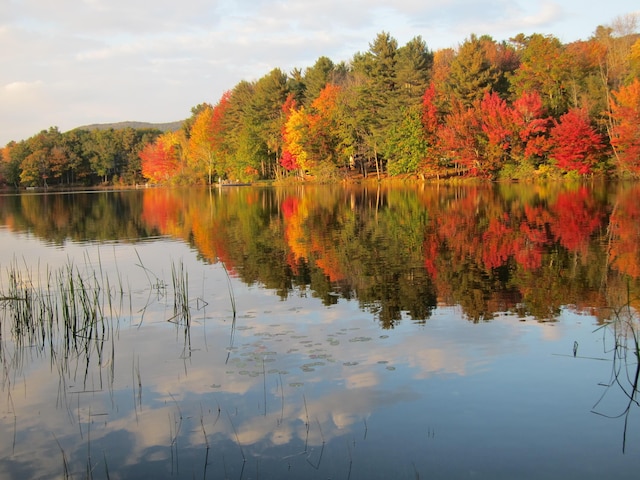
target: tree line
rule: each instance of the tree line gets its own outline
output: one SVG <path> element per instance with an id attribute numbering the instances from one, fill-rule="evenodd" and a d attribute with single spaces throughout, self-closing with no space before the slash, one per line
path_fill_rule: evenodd
<path id="1" fill-rule="evenodd" d="M 380 32 L 365 51 L 356 53 L 348 62 L 335 63 L 323 55 L 310 67 L 286 73 L 277 68 L 255 81 L 242 81 L 223 95 L 216 104 L 199 104 L 178 131 L 156 132 L 59 133 L 55 128 L 18 143 L 12 142 L 2 152 L 3 180 L 10 184 L 39 185 L 46 183 L 115 181 L 187 184 L 232 180 L 307 178 L 330 180 L 350 175 L 445 177 L 454 175 L 512 179 L 600 174 L 633 177 L 640 175 L 640 40 L 636 14 L 615 18 L 610 25 L 598 27 L 589 39 L 564 44 L 553 35 L 518 35 L 506 41 L 497 41 L 487 35 L 471 35 L 457 47 L 432 51 L 419 35 L 402 46 L 389 33 Z M 72 138 L 89 134 L 91 147 L 78 149 Z"/>
<path id="2" fill-rule="evenodd" d="M 0 182 L 13 187 L 26 186 L 42 187 L 111 184 L 133 185 L 146 182 L 141 173 L 141 160 L 139 154 L 147 143 L 154 141 L 163 132 L 155 129 L 135 129 L 130 127 L 122 129 L 92 130 L 78 129 L 63 133 L 56 127 L 52 127 L 22 141 L 8 143 L 0 152 Z"/>

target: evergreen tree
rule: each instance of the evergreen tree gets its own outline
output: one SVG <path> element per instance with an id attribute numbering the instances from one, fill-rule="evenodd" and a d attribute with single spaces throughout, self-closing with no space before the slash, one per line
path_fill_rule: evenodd
<path id="1" fill-rule="evenodd" d="M 420 36 L 418 36 L 409 41 L 406 45 L 400 48 L 397 53 L 396 74 L 396 80 L 402 104 L 407 106 L 419 104 L 424 93 L 429 83 L 430 79 L 433 62 L 433 53 L 427 48 L 426 44 Z"/>
<path id="2" fill-rule="evenodd" d="M 451 103 L 458 102 L 465 107 L 470 107 L 477 101 L 481 100 L 486 92 L 490 92 L 499 79 L 499 73 L 497 67 L 490 62 L 481 38 L 471 35 L 460 47 L 455 57 L 451 63 L 448 77 L 446 81 L 446 90 L 450 96 Z"/>

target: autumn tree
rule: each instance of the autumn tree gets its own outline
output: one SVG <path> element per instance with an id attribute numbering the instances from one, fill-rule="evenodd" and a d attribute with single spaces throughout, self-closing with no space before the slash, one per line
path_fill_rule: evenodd
<path id="1" fill-rule="evenodd" d="M 444 99 L 447 91 L 446 82 L 451 70 L 451 65 L 456 55 L 455 50 L 451 48 L 436 50 L 433 56 L 433 63 L 431 75 L 431 82 L 437 91 L 438 95 Z"/>
<path id="2" fill-rule="evenodd" d="M 423 137 L 425 144 L 425 150 L 423 158 L 419 166 L 418 170 L 421 175 L 434 176 L 439 176 L 444 170 L 444 166 L 441 165 L 441 159 L 443 156 L 440 149 L 438 132 L 442 123 L 442 116 L 441 107 L 439 107 L 435 82 L 431 82 L 423 95 L 422 102 L 422 119 Z"/>
<path id="3" fill-rule="evenodd" d="M 1 171 L 4 182 L 17 188 L 20 183 L 21 165 L 22 161 L 28 154 L 24 141 L 17 143 L 13 141 L 7 144 L 2 150 L 2 162 Z"/>
<path id="4" fill-rule="evenodd" d="M 214 174 L 221 176 L 226 172 L 224 167 L 227 153 L 226 142 L 226 128 L 225 117 L 229 107 L 230 92 L 225 92 L 215 106 L 203 108 L 197 116 L 189 132 L 188 149 L 188 162 L 196 178 L 206 178 L 208 183 L 212 183 Z"/>
<path id="5" fill-rule="evenodd" d="M 283 114 L 284 114 L 285 121 L 281 131 L 282 137 L 282 150 L 281 157 L 279 161 L 281 167 L 286 171 L 291 171 L 298 170 L 300 166 L 295 155 L 288 149 L 289 147 L 287 133 L 287 125 L 292 114 L 298 110 L 298 102 L 295 93 L 291 92 L 282 107 Z M 276 178 L 278 177 L 280 172 L 276 169 Z"/>
<path id="6" fill-rule="evenodd" d="M 142 162 L 142 175 L 152 183 L 164 183 L 169 181 L 172 177 L 176 175 L 180 168 L 180 162 L 178 161 L 176 149 L 171 134 L 163 134 L 152 143 L 145 146 L 139 154 Z"/>
<path id="7" fill-rule="evenodd" d="M 612 112 L 613 127 L 611 137 L 611 143 L 616 153 L 617 161 L 617 167 L 620 173 L 630 173 L 636 176 L 640 175 L 640 79 L 635 79 L 630 85 L 621 87 L 618 91 L 613 93 Z"/>
<path id="8" fill-rule="evenodd" d="M 309 122 L 305 107 L 301 106 L 300 108 L 291 109 L 287 116 L 287 120 L 283 128 L 283 153 L 280 162 L 283 167 L 289 171 L 298 170 L 301 176 L 306 171 L 310 170 L 313 166 L 308 159 L 308 154 L 305 145 L 306 140 L 309 134 Z"/>
<path id="9" fill-rule="evenodd" d="M 286 114 L 287 120 L 283 130 L 284 147 L 281 165 L 290 170 L 300 169 L 300 173 L 309 172 L 315 175 L 325 176 L 333 174 L 338 166 L 340 154 L 337 124 L 338 100 L 341 88 L 332 84 L 327 84 L 307 109 L 303 106 L 297 109 L 292 107 Z"/>
<path id="10" fill-rule="evenodd" d="M 495 41 L 492 37 L 485 35 L 479 38 L 484 51 L 484 55 L 489 63 L 494 69 L 496 74 L 496 78 L 491 90 L 496 92 L 500 97 L 505 99 L 509 97 L 510 82 L 510 78 L 520 65 L 520 58 L 514 47 L 509 43 L 504 41 L 500 42 Z"/>
<path id="11" fill-rule="evenodd" d="M 199 114 L 203 111 L 209 108 L 212 108 L 212 105 L 206 102 L 203 102 L 191 108 L 191 116 L 182 122 L 182 129 L 184 133 L 186 138 L 189 138 L 192 127 Z"/>
<path id="12" fill-rule="evenodd" d="M 339 98 L 341 92 L 341 88 L 332 84 L 327 84 L 322 90 L 317 98 L 311 104 L 309 119 L 309 126 L 308 151 L 311 156 L 315 157 L 316 161 L 316 166 L 322 164 L 324 172 L 328 173 L 336 168 L 340 163 L 339 137 L 336 135 L 337 131 L 337 124 L 338 120 L 337 115 L 338 111 L 337 107 Z"/>
<path id="13" fill-rule="evenodd" d="M 480 118 L 482 134 L 481 139 L 483 163 L 483 169 L 491 176 L 495 175 L 508 159 L 511 153 L 513 139 L 516 134 L 513 123 L 513 117 L 511 107 L 508 106 L 505 100 L 501 99 L 496 92 L 487 92 L 477 106 Z"/>
<path id="14" fill-rule="evenodd" d="M 591 125 L 585 110 L 575 109 L 570 109 L 567 113 L 561 116 L 559 120 L 555 121 L 550 133 L 550 156 L 556 163 L 559 168 L 565 172 L 574 171 L 581 175 L 591 174 L 602 156 L 604 146 L 601 137 Z"/>
<path id="15" fill-rule="evenodd" d="M 481 163 L 481 148 L 479 141 L 481 130 L 481 123 L 475 109 L 467 106 L 461 101 L 455 100 L 452 105 L 451 111 L 445 118 L 443 126 L 438 130 L 438 142 L 442 150 L 442 154 L 452 162 L 458 172 L 473 176 L 479 174 L 483 169 Z"/>
<path id="16" fill-rule="evenodd" d="M 143 181 L 141 170 L 141 160 L 139 154 L 143 147 L 149 143 L 153 142 L 162 132 L 152 128 L 135 129 L 130 127 L 122 130 L 120 133 L 121 158 L 119 167 L 117 172 L 118 180 L 125 184 L 132 185 L 140 183 Z M 68 152 L 72 178 L 79 178 L 78 175 L 85 175 L 83 162 L 83 158 L 77 154 L 74 148 L 69 148 Z M 181 136 L 183 135 L 179 130 L 176 134 Z"/>

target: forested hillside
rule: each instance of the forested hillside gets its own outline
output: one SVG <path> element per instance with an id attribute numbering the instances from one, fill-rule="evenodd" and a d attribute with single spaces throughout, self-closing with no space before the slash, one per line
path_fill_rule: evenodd
<path id="1" fill-rule="evenodd" d="M 122 121 L 124 122 L 94 124 L 77 127 L 78 130 L 123 130 L 128 128 L 139 129 L 137 130 L 144 129 L 159 130 L 163 132 L 170 131 L 178 131 L 182 126 L 183 121 L 178 121 L 163 123 L 155 123 L 132 121 Z"/>
<path id="2" fill-rule="evenodd" d="M 640 173 L 640 40 L 637 16 L 629 15 L 615 19 L 610 25 L 597 27 L 590 39 L 564 44 L 555 36 L 522 34 L 503 42 L 488 36 L 471 35 L 456 48 L 431 51 L 426 41 L 418 36 L 401 46 L 389 32 L 378 33 L 368 51 L 355 53 L 349 61 L 337 63 L 322 56 L 311 67 L 284 72 L 278 67 L 256 81 L 242 81 L 225 93 L 215 105 L 199 104 L 178 131 L 136 130 L 73 131 L 61 134 L 55 127 L 20 142 L 12 142 L 2 150 L 2 181 L 12 185 L 43 185 L 104 182 L 181 184 L 212 183 L 222 179 L 253 181 L 260 179 L 309 179 L 329 181 L 349 176 L 409 176 L 417 178 L 478 177 L 493 179 L 521 179 L 595 175 L 637 177 Z"/>

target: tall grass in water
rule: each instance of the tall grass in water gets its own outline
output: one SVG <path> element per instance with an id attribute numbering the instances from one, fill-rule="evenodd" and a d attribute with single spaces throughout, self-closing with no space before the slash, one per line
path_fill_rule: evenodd
<path id="1" fill-rule="evenodd" d="M 18 362 L 26 347 L 42 350 L 48 349 L 52 362 L 56 362 L 61 371 L 67 371 L 70 358 L 84 358 L 88 364 L 92 356 L 97 356 L 97 361 L 101 363 L 105 342 L 110 334 L 103 310 L 104 292 L 95 273 L 84 276 L 71 262 L 57 271 L 48 270 L 42 275 L 34 275 L 32 271 L 26 268 L 21 269 L 15 261 L 8 269 L 6 277 L 8 282 L 7 292 L 0 294 L 3 310 L 2 320 L 8 323 L 14 340 L 16 351 L 13 362 Z"/>
<path id="2" fill-rule="evenodd" d="M 174 315 L 169 321 L 174 323 L 178 326 L 182 327 L 184 338 L 184 343 L 182 357 L 187 359 L 191 354 L 191 310 L 189 304 L 188 281 L 188 272 L 185 271 L 183 263 L 181 262 L 178 264 L 173 263 L 171 268 L 173 291 L 173 307 Z"/>
<path id="3" fill-rule="evenodd" d="M 181 262 L 177 265 L 172 262 L 172 270 L 171 268 L 174 297 L 173 307 L 174 309 L 174 317 L 171 319 L 186 326 L 184 327 L 189 327 L 191 323 L 191 312 L 189 304 L 188 283 L 188 272 L 185 271 L 183 263 Z"/>
<path id="4" fill-rule="evenodd" d="M 88 374 L 89 364 L 95 360 L 98 365 L 109 364 L 111 378 L 114 373 L 115 348 L 112 340 L 117 334 L 119 326 L 119 316 L 123 307 L 125 296 L 129 296 L 130 310 L 133 317 L 132 294 L 125 289 L 120 273 L 114 286 L 102 268 L 100 259 L 97 268 L 92 267 L 89 262 L 79 268 L 71 262 L 56 270 L 47 268 L 44 273 L 37 268 L 36 272 L 14 260 L 5 271 L 6 284 L 0 284 L 0 327 L 9 329 L 13 338 L 14 354 L 10 362 L 18 368 L 27 350 L 37 349 L 41 351 L 45 349 L 62 374 L 69 371 L 69 361 L 86 362 L 85 374 Z M 189 276 L 182 262 L 171 264 L 171 284 L 167 284 L 148 269 L 140 262 L 140 266 L 149 280 L 149 297 L 140 314 L 140 324 L 147 308 L 152 302 L 153 292 L 157 293 L 157 300 L 170 297 L 169 290 L 173 285 L 173 316 L 166 320 L 177 325 L 184 334 L 186 356 L 190 355 L 191 349 L 190 331 L 192 322 L 192 315 L 189 296 Z M 111 349 L 104 346 L 111 340 Z M 105 355 L 110 357 L 108 362 L 103 361 Z"/>

